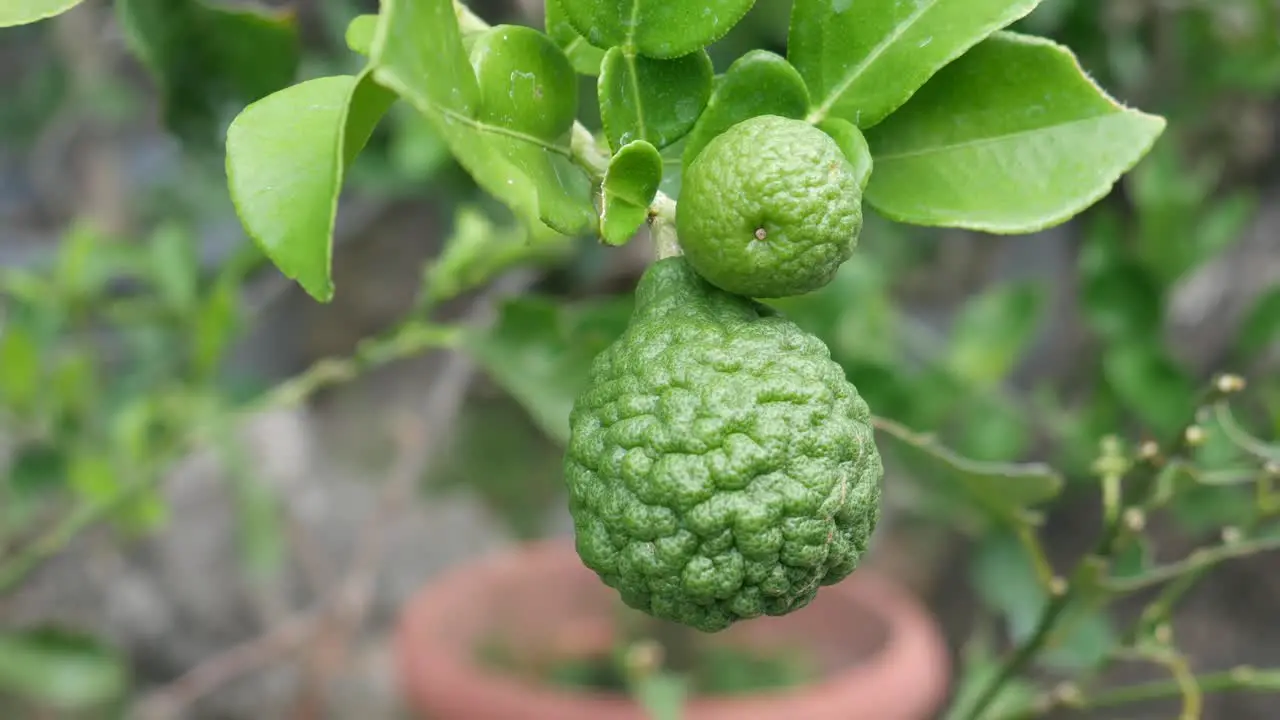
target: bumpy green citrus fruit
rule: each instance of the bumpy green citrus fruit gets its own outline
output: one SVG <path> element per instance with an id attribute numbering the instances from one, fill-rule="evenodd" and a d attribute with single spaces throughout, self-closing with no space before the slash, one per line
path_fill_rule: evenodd
<path id="1" fill-rule="evenodd" d="M 826 285 L 853 252 L 862 226 L 862 185 L 856 169 L 829 134 L 803 121 L 766 115 L 742 121 L 716 137 L 693 160 L 683 178 L 676 218 L 680 241 L 690 264 L 711 283 L 729 292 L 757 298 L 779 298 L 807 293 Z"/>
<path id="2" fill-rule="evenodd" d="M 846 578 L 856 567 L 879 517 L 881 462 L 873 437 L 868 406 L 831 358 L 826 344 L 764 305 L 711 287 L 679 256 L 652 264 L 637 288 L 635 312 L 625 333 L 593 362 L 587 388 L 574 403 L 565 469 L 579 555 L 629 606 L 712 633 L 742 619 L 785 614 L 808 605 L 820 588 Z"/>

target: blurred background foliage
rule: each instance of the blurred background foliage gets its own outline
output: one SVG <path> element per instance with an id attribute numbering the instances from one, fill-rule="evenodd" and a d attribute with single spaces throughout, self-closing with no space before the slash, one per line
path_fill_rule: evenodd
<path id="1" fill-rule="evenodd" d="M 780 305 L 824 340 L 878 415 L 936 435 L 963 455 L 985 461 L 1042 460 L 1063 471 L 1068 495 L 1096 496 L 1091 467 L 1101 436 L 1167 439 L 1184 425 L 1207 378 L 1225 370 L 1248 376 L 1255 401 L 1243 417 L 1262 437 L 1280 433 L 1280 297 L 1277 145 L 1280 139 L 1280 6 L 1271 0 L 1047 0 L 1015 28 L 1055 38 L 1075 50 L 1086 70 L 1120 100 L 1169 117 L 1169 131 L 1153 153 L 1108 198 L 1063 228 L 1033 238 L 1002 238 L 897 226 L 870 215 L 857 253 L 830 286 Z M 220 144 L 227 122 L 244 103 L 292 80 L 359 69 L 343 38 L 351 17 L 376 10 L 374 2 L 316 0 L 254 16 L 212 5 L 131 0 L 109 39 L 136 54 L 87 70 L 53 22 L 0 31 L 0 81 L 0 573 L 32 542 L 56 548 L 52 518 L 110 519 L 125 534 L 144 533 L 166 522 L 166 509 L 152 480 L 200 439 L 228 445 L 230 423 L 280 377 L 228 362 L 232 348 L 245 342 L 263 298 L 285 292 L 263 257 L 242 236 L 226 195 Z M 442 221 L 439 252 L 424 266 L 409 313 L 416 315 L 475 290 L 514 263 L 530 262 L 544 270 L 533 292 L 504 302 L 495 323 L 463 341 L 489 378 L 463 408 L 444 461 L 423 482 L 424 503 L 437 493 L 475 492 L 519 539 L 541 536 L 561 495 L 559 459 L 570 407 L 592 358 L 624 328 L 642 259 L 617 271 L 619 251 L 601 248 L 591 238 L 530 250 L 515 220 L 474 186 L 427 124 L 407 107 L 397 106 L 376 132 L 348 178 L 344 210 L 388 203 L 429 203 Z M 889 446 L 890 469 L 923 482 L 890 493 L 908 513 L 979 535 L 969 571 L 983 602 L 1018 636 L 1044 600 L 1021 544 L 999 522 L 987 522 L 928 489 L 948 482 Z M 0 634 L 0 695 L 81 706 L 117 702 L 127 683 L 120 659 L 94 641 L 43 628 Z M 277 501 L 242 467 L 236 483 L 244 563 L 251 572 L 271 572 L 282 560 Z M 1173 510 L 1187 533 L 1247 522 L 1255 507 L 1250 486 L 1192 482 Z M 718 72 L 750 48 L 784 51 L 788 3 L 760 1 L 742 24 L 710 50 Z M 83 166 L 68 162 L 94 133 L 106 136 L 123 189 L 113 194 L 125 220 L 83 201 Z M 1238 283 L 1225 259 L 1252 235 L 1273 275 L 1229 313 L 1211 299 Z M 1086 665 L 1112 642 L 1105 617 L 1093 614 L 1048 662 L 1056 666 Z M 1211 422 L 1199 457 L 1204 470 L 1229 474 L 1243 459 Z M 538 24 L 539 3 L 476 2 L 476 11 L 490 20 Z M 593 78 L 582 77 L 582 120 L 598 127 Z M 1212 339 L 1177 332 L 1189 314 L 1179 303 Z M 360 253 L 361 231 L 341 241 Z M 37 672 L 41 662 L 62 662 L 59 672 Z M 664 190 L 678 195 L 678 178 L 669 178 Z"/>

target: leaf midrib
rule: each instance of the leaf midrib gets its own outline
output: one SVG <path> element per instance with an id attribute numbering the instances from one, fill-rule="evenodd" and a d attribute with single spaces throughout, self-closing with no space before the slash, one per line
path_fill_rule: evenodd
<path id="1" fill-rule="evenodd" d="M 946 152 L 1002 142 L 1023 136 L 1044 132 L 1048 132 L 1077 125 L 1098 121 L 1114 119 L 1119 116 L 1140 117 L 1144 114 L 1131 111 L 1121 111 L 1103 113 L 1085 118 L 1009 133 L 973 139 L 955 143 L 928 146 L 903 152 L 880 154 L 875 155 L 876 162 L 904 159 L 940 152 Z"/>
<path id="2" fill-rule="evenodd" d="M 814 111 L 810 115 L 808 119 L 809 123 L 817 123 L 825 119 L 836 102 L 866 71 L 879 58 L 927 13 L 935 7 L 940 0 L 929 0 L 917 8 L 910 16 L 900 23 L 873 48 L 863 60 L 856 65 Z"/>

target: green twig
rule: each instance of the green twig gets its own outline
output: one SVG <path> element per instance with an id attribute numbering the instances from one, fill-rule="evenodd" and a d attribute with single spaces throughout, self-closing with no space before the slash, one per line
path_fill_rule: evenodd
<path id="1" fill-rule="evenodd" d="M 1106 589 L 1117 594 L 1126 594 L 1185 575 L 1202 573 L 1220 562 L 1267 551 L 1280 549 L 1280 535 L 1259 537 L 1227 543 L 1211 548 L 1204 548 L 1194 551 L 1184 559 L 1154 568 L 1141 574 L 1120 579 L 1113 579 L 1105 582 Z"/>
<path id="2" fill-rule="evenodd" d="M 1065 612 L 1085 586 L 1093 586 L 1097 581 L 1097 564 L 1113 555 L 1119 540 L 1128 528 L 1124 520 L 1130 508 L 1141 510 L 1153 499 L 1159 474 L 1166 461 L 1148 444 L 1143 444 L 1134 463 L 1126 464 L 1125 471 L 1133 470 L 1128 488 L 1124 488 L 1092 551 L 1079 560 L 1065 584 L 1058 586 L 1041 613 L 1031 634 L 1017 646 L 994 679 L 989 683 L 965 716 L 963 720 L 979 720 L 1007 682 L 1018 676 L 1045 646 Z M 1243 382 L 1233 375 L 1218 378 L 1196 407 L 1203 408 L 1243 388 Z M 1169 458 L 1182 456 L 1202 433 L 1194 421 L 1170 443 Z M 1098 468 L 1103 476 L 1116 469 L 1108 465 Z"/>
<path id="3" fill-rule="evenodd" d="M 1096 693 L 1073 704 L 1073 709 L 1097 709 L 1182 696 L 1185 691 L 1185 679 L 1172 679 L 1132 685 Z M 1246 666 L 1226 671 L 1194 677 L 1195 684 L 1203 694 L 1235 691 L 1280 692 L 1280 669 L 1262 670 Z"/>
<path id="4" fill-rule="evenodd" d="M 158 472 L 139 472 L 135 479 L 107 501 L 81 504 L 46 532 L 17 550 L 12 559 L 0 565 L 0 595 L 7 593 L 36 568 L 56 555 L 79 534 L 88 528 L 107 518 L 142 493 L 155 486 L 162 474 Z"/>
<path id="5" fill-rule="evenodd" d="M 328 358 L 318 361 L 302 373 L 281 383 L 256 401 L 245 408 L 245 412 L 260 412 L 268 409 L 294 407 L 321 389 L 351 380 L 374 368 L 407 358 L 429 349 L 457 347 L 462 337 L 460 329 L 425 322 L 411 321 L 382 337 L 367 339 L 359 343 L 354 354 L 344 358 Z"/>

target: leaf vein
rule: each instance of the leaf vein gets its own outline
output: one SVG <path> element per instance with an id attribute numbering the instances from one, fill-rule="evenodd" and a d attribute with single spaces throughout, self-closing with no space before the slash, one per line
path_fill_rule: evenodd
<path id="1" fill-rule="evenodd" d="M 926 14 L 936 6 L 939 0 L 928 0 L 915 10 L 901 23 L 896 26 L 892 32 L 887 35 L 848 73 L 815 111 L 810 115 L 809 122 L 814 123 L 821 122 L 828 114 L 835 103 L 866 71 L 880 57 Z"/>
<path id="2" fill-rule="evenodd" d="M 878 154 L 874 158 L 879 162 L 911 158 L 938 152 L 946 152 L 997 143 L 1038 133 L 1047 132 L 1098 121 L 1113 119 L 1118 116 L 1131 114 L 1126 112 L 1112 112 L 1036 128 L 947 144 L 932 145 L 902 152 Z"/>

